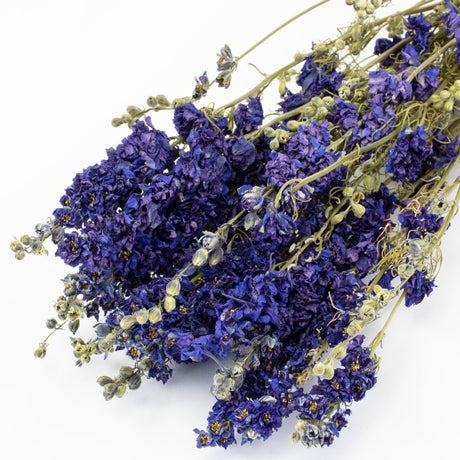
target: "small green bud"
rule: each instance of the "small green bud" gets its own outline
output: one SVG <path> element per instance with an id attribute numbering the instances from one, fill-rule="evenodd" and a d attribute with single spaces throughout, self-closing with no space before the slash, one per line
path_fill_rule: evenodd
<path id="1" fill-rule="evenodd" d="M 91 358 L 89 354 L 87 353 L 85 353 L 80 356 L 80 359 L 82 363 L 86 363 L 90 362 Z"/>
<path id="2" fill-rule="evenodd" d="M 322 376 L 324 373 L 325 367 L 324 363 L 320 362 L 317 362 L 313 368 L 312 370 L 314 375 L 318 376 Z"/>
<path id="3" fill-rule="evenodd" d="M 102 376 L 97 379 L 97 382 L 100 386 L 104 386 L 108 384 L 113 383 L 113 379 L 107 376 Z"/>
<path id="4" fill-rule="evenodd" d="M 129 124 L 133 121 L 131 116 L 128 114 L 123 114 L 121 118 L 123 122 L 124 123 Z"/>
<path id="5" fill-rule="evenodd" d="M 181 283 L 179 278 L 174 278 L 167 284 L 166 289 L 166 294 L 167 294 L 174 297 L 178 295 L 180 293 Z"/>
<path id="6" fill-rule="evenodd" d="M 137 321 L 134 315 L 126 315 L 121 319 L 119 324 L 121 329 L 128 329 L 132 327 Z"/>
<path id="7" fill-rule="evenodd" d="M 366 13 L 370 15 L 374 13 L 376 8 L 375 6 L 369 3 L 367 4 L 365 9 Z"/>
<path id="8" fill-rule="evenodd" d="M 27 246 L 31 245 L 33 240 L 36 239 L 24 234 L 20 239 L 21 243 Z"/>
<path id="9" fill-rule="evenodd" d="M 346 213 L 344 212 L 340 212 L 333 216 L 332 220 L 331 218 L 331 223 L 334 225 L 341 223 L 346 215 Z"/>
<path id="10" fill-rule="evenodd" d="M 303 113 L 308 118 L 312 118 L 314 117 L 316 113 L 316 109 L 314 106 L 310 105 L 308 105 L 305 109 Z"/>
<path id="11" fill-rule="evenodd" d="M 157 95 L 157 97 L 156 97 L 158 105 L 164 107 L 168 107 L 171 105 L 169 101 L 166 97 L 167 96 L 161 95 Z"/>
<path id="12" fill-rule="evenodd" d="M 335 360 L 339 360 L 345 357 L 346 355 L 346 348 L 344 344 L 339 344 L 332 349 L 331 353 L 331 357 Z"/>
<path id="13" fill-rule="evenodd" d="M 320 119 L 320 120 L 325 118 L 328 114 L 329 113 L 327 108 L 325 107 L 319 107 L 316 112 L 316 118 Z"/>
<path id="14" fill-rule="evenodd" d="M 169 295 L 166 295 L 164 301 L 164 308 L 166 312 L 170 312 L 176 308 L 176 299 L 173 297 Z"/>
<path id="15" fill-rule="evenodd" d="M 131 390 L 135 390 L 139 388 L 141 384 L 142 381 L 140 376 L 137 372 L 136 374 L 133 374 L 128 380 L 127 384 L 129 389 Z"/>
<path id="16" fill-rule="evenodd" d="M 140 324 L 145 324 L 149 319 L 149 312 L 148 310 L 144 308 L 135 312 L 133 316 L 135 317 L 137 323 Z"/>
<path id="17" fill-rule="evenodd" d="M 327 364 L 324 368 L 323 378 L 327 380 L 329 380 L 333 378 L 334 374 L 334 369 L 332 365 L 331 364 Z"/>
<path id="18" fill-rule="evenodd" d="M 354 188 L 352 187 L 345 187 L 343 191 L 343 196 L 348 197 L 349 197 L 353 196 L 354 192 Z"/>
<path id="19" fill-rule="evenodd" d="M 146 357 L 142 359 L 139 364 L 139 367 L 142 371 L 147 372 L 153 367 L 153 362 L 151 358 Z"/>
<path id="20" fill-rule="evenodd" d="M 118 384 L 116 389 L 115 394 L 118 398 L 120 398 L 125 394 L 126 390 L 126 385 L 124 384 Z"/>
<path id="21" fill-rule="evenodd" d="M 122 379 L 128 378 L 129 377 L 133 374 L 134 370 L 132 367 L 128 366 L 122 366 L 119 371 L 119 374 Z"/>
<path id="22" fill-rule="evenodd" d="M 454 97 L 456 101 L 460 101 L 460 90 L 456 90 L 453 94 Z"/>
<path id="23" fill-rule="evenodd" d="M 79 319 L 75 319 L 75 320 L 70 321 L 68 326 L 70 331 L 73 334 L 75 334 L 78 329 L 80 324 L 80 320 Z"/>
<path id="24" fill-rule="evenodd" d="M 278 90 L 279 94 L 283 97 L 286 92 L 286 83 L 285 79 L 281 79 L 279 83 Z"/>
<path id="25" fill-rule="evenodd" d="M 207 262 L 208 256 L 209 251 L 201 246 L 195 253 L 192 259 L 192 264 L 197 267 L 199 267 L 203 266 Z"/>
<path id="26" fill-rule="evenodd" d="M 158 104 L 158 103 L 157 99 L 153 96 L 149 96 L 147 99 L 147 104 L 148 106 L 153 108 L 157 106 Z"/>
<path id="27" fill-rule="evenodd" d="M 112 399 L 117 389 L 117 385 L 114 383 L 107 383 L 104 387 L 103 395 L 105 399 L 107 401 Z"/>
<path id="28" fill-rule="evenodd" d="M 363 321 L 367 323 L 374 321 L 376 318 L 376 314 L 375 310 L 373 306 L 367 305 L 363 305 L 360 309 L 360 315 Z"/>
<path id="29" fill-rule="evenodd" d="M 287 126 L 288 130 L 295 132 L 298 128 L 300 124 L 298 121 L 294 120 L 290 120 L 287 122 Z"/>
<path id="30" fill-rule="evenodd" d="M 352 338 L 359 334 L 362 328 L 362 326 L 363 322 L 359 320 L 353 320 L 348 326 L 346 330 L 347 333 L 350 338 Z"/>
<path id="31" fill-rule="evenodd" d="M 345 47 L 345 42 L 341 39 L 337 39 L 335 42 L 335 46 L 338 51 L 343 50 Z"/>
<path id="32" fill-rule="evenodd" d="M 352 202 L 351 205 L 352 210 L 354 215 L 358 218 L 360 218 L 365 214 L 365 210 L 366 210 L 364 206 L 358 203 Z"/>
<path id="33" fill-rule="evenodd" d="M 16 240 L 10 244 L 10 248 L 13 252 L 21 250 L 21 252 L 24 248 L 20 242 Z"/>
<path id="34" fill-rule="evenodd" d="M 270 142 L 269 146 L 272 151 L 276 151 L 279 147 L 279 142 L 277 138 L 273 138 Z"/>
<path id="35" fill-rule="evenodd" d="M 53 319 L 48 319 L 46 322 L 46 327 L 49 329 L 54 329 L 56 328 L 58 323 L 56 319 L 52 318 Z"/>
<path id="36" fill-rule="evenodd" d="M 149 322 L 153 324 L 157 323 L 157 322 L 161 321 L 162 317 L 162 312 L 160 307 L 153 307 L 150 311 L 149 318 Z"/>
<path id="37" fill-rule="evenodd" d="M 117 127 L 121 126 L 124 122 L 122 118 L 116 117 L 111 120 L 111 123 L 113 127 Z"/>
<path id="38" fill-rule="evenodd" d="M 450 99 L 451 95 L 450 91 L 446 90 L 441 90 L 439 94 L 440 99 L 445 101 L 449 99 Z"/>
<path id="39" fill-rule="evenodd" d="M 213 266 L 217 265 L 222 259 L 224 254 L 223 248 L 219 247 L 218 248 L 210 252 L 209 257 L 209 261 L 208 259 L 209 266 Z"/>
<path id="40" fill-rule="evenodd" d="M 274 129 L 270 127 L 266 127 L 264 130 L 264 134 L 267 138 L 271 138 L 275 136 L 275 131 Z"/>
<path id="41" fill-rule="evenodd" d="M 299 442 L 300 439 L 300 435 L 298 431 L 294 431 L 290 434 L 290 438 L 291 442 L 295 443 Z"/>
<path id="42" fill-rule="evenodd" d="M 18 260 L 22 260 L 25 256 L 25 252 L 22 250 L 16 250 L 15 254 L 15 258 Z"/>
<path id="43" fill-rule="evenodd" d="M 46 355 L 46 349 L 48 344 L 44 343 L 40 343 L 38 348 L 35 350 L 34 355 L 37 358 L 43 359 Z"/>
<path id="44" fill-rule="evenodd" d="M 360 40 L 361 36 L 361 26 L 358 24 L 354 24 L 351 28 L 351 36 L 354 42 L 356 42 Z"/>
<path id="45" fill-rule="evenodd" d="M 454 111 L 453 110 L 454 106 L 454 102 L 451 98 L 450 100 L 447 100 L 444 104 L 444 110 L 448 112 Z"/>

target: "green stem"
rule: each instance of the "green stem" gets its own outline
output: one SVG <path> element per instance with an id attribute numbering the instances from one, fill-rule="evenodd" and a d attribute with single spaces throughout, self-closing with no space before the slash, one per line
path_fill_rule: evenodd
<path id="1" fill-rule="evenodd" d="M 405 297 L 406 293 L 405 289 L 401 294 L 397 302 L 393 308 L 383 327 L 379 332 L 374 339 L 371 344 L 370 351 L 370 356 L 373 356 L 378 345 L 382 342 L 384 335 L 384 333 L 402 302 Z"/>
<path id="2" fill-rule="evenodd" d="M 287 21 L 282 24 L 260 40 L 246 51 L 237 58 L 236 57 L 236 61 L 240 60 L 260 45 L 272 36 L 282 29 L 302 16 L 322 5 L 330 1 L 331 0 L 322 0 L 314 5 L 299 13 Z"/>
<path id="3" fill-rule="evenodd" d="M 425 61 L 414 70 L 407 79 L 407 82 L 411 82 L 417 75 L 419 73 L 433 62 L 449 48 L 455 45 L 456 45 L 456 39 L 454 38 L 448 42 L 441 48 L 428 57 Z"/>

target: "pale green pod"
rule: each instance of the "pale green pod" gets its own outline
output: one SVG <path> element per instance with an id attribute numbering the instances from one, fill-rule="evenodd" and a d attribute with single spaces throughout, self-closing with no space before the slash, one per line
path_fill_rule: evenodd
<path id="1" fill-rule="evenodd" d="M 135 316 L 131 315 L 125 315 L 121 320 L 119 324 L 122 329 L 128 329 L 133 326 L 137 322 Z"/>
<path id="2" fill-rule="evenodd" d="M 115 394 L 118 398 L 120 398 L 125 394 L 126 390 L 126 385 L 124 384 L 118 384 L 116 389 Z"/>
<path id="3" fill-rule="evenodd" d="M 106 401 L 107 399 L 107 401 L 112 399 L 117 389 L 117 385 L 114 383 L 107 383 L 104 387 L 103 396 Z"/>
<path id="4" fill-rule="evenodd" d="M 179 278 L 173 278 L 173 279 L 169 281 L 166 287 L 166 294 L 175 297 L 180 293 L 181 283 Z"/>
<path id="5" fill-rule="evenodd" d="M 162 317 L 162 312 L 160 307 L 155 307 L 150 310 L 149 318 L 149 322 L 153 324 L 157 323 L 157 322 L 161 321 Z"/>
<path id="6" fill-rule="evenodd" d="M 331 357 L 335 360 L 339 360 L 345 357 L 346 355 L 346 348 L 344 344 L 339 344 L 332 349 L 331 353 Z"/>
<path id="7" fill-rule="evenodd" d="M 129 377 L 133 374 L 134 370 L 132 367 L 128 366 L 123 366 L 119 369 L 119 373 L 120 377 L 124 379 Z"/>
<path id="8" fill-rule="evenodd" d="M 176 308 L 176 299 L 173 297 L 169 295 L 166 295 L 164 301 L 164 309 L 166 312 L 170 312 Z"/>
<path id="9" fill-rule="evenodd" d="M 127 383 L 129 389 L 131 390 L 135 390 L 139 388 L 141 384 L 142 381 L 140 375 L 136 373 L 137 374 L 133 374 L 129 379 Z"/>
<path id="10" fill-rule="evenodd" d="M 209 251 L 207 249 L 200 247 L 195 253 L 192 259 L 192 264 L 195 266 L 199 267 L 203 266 L 207 262 L 208 256 Z"/>
<path id="11" fill-rule="evenodd" d="M 97 383 L 103 387 L 108 384 L 113 383 L 113 379 L 107 376 L 102 376 L 97 379 Z"/>
<path id="12" fill-rule="evenodd" d="M 323 378 L 327 380 L 329 380 L 333 378 L 334 374 L 334 369 L 332 365 L 331 364 L 327 364 L 324 369 Z"/>
<path id="13" fill-rule="evenodd" d="M 317 362 L 313 368 L 313 374 L 317 376 L 321 376 L 323 375 L 325 370 L 325 366 L 324 363 L 320 362 Z"/>
<path id="14" fill-rule="evenodd" d="M 133 316 L 134 316 L 138 324 L 145 324 L 149 319 L 149 312 L 148 310 L 144 308 L 135 312 Z"/>
<path id="15" fill-rule="evenodd" d="M 209 257 L 209 266 L 214 266 L 216 265 L 222 260 L 224 253 L 223 249 L 220 247 L 210 252 Z"/>

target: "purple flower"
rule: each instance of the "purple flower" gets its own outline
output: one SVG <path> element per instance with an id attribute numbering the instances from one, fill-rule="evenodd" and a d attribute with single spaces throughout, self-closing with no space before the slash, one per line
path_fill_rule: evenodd
<path id="1" fill-rule="evenodd" d="M 433 291 L 434 282 L 427 277 L 427 273 L 422 271 L 416 270 L 414 274 L 409 278 L 403 286 L 406 291 L 405 304 L 408 308 L 412 305 L 419 304 L 427 296 Z"/>

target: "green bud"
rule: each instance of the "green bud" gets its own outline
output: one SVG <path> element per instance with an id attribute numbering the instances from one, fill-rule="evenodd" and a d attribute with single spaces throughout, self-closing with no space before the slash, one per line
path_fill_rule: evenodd
<path id="1" fill-rule="evenodd" d="M 122 118 L 116 117 L 111 120 L 111 123 L 113 127 L 117 127 L 121 126 L 124 122 Z"/>
<path id="2" fill-rule="evenodd" d="M 21 243 L 27 246 L 31 245 L 34 239 L 36 238 L 33 238 L 27 235 L 22 235 L 20 239 Z"/>
<path id="3" fill-rule="evenodd" d="M 275 136 L 275 131 L 274 129 L 270 127 L 266 127 L 264 130 L 264 134 L 267 138 L 271 138 Z"/>
<path id="4" fill-rule="evenodd" d="M 175 298 L 169 295 L 166 295 L 164 301 L 164 308 L 166 312 L 170 312 L 176 308 L 176 302 Z"/>
<path id="5" fill-rule="evenodd" d="M 25 252 L 22 250 L 16 250 L 15 254 L 15 258 L 18 260 L 22 260 L 25 256 Z"/>
<path id="6" fill-rule="evenodd" d="M 294 120 L 290 120 L 287 122 L 287 126 L 288 130 L 295 132 L 298 128 L 300 124 L 298 121 Z"/>
<path id="7" fill-rule="evenodd" d="M 367 14 L 372 14 L 374 13 L 376 8 L 375 7 L 375 6 L 369 3 L 366 6 L 365 10 Z"/>
<path id="8" fill-rule="evenodd" d="M 362 328 L 362 326 L 363 322 L 359 320 L 353 320 L 348 326 L 346 331 L 349 337 L 352 338 L 359 334 Z"/>
<path id="9" fill-rule="evenodd" d="M 279 142 L 277 138 L 273 138 L 270 142 L 269 146 L 272 151 L 276 151 L 279 147 Z"/>
<path id="10" fill-rule="evenodd" d="M 363 305 L 360 309 L 360 315 L 363 321 L 367 323 L 374 321 L 376 318 L 376 314 L 375 310 L 372 306 L 368 305 Z"/>
<path id="11" fill-rule="evenodd" d="M 286 92 L 286 81 L 283 79 L 281 79 L 279 83 L 278 90 L 280 95 L 283 96 Z"/>
<path id="12" fill-rule="evenodd" d="M 134 315 L 125 315 L 121 320 L 119 324 L 121 329 L 128 329 L 132 327 L 137 321 Z"/>
<path id="13" fill-rule="evenodd" d="M 332 220 L 331 218 L 331 223 L 334 225 L 341 223 L 346 215 L 346 213 L 344 212 L 340 212 L 333 216 Z"/>
<path id="14" fill-rule="evenodd" d="M 123 114 L 121 118 L 123 122 L 124 123 L 129 124 L 133 121 L 131 116 L 128 114 Z"/>
<path id="15" fill-rule="evenodd" d="M 354 215 L 358 218 L 360 218 L 364 215 L 365 211 L 366 210 L 364 206 L 358 203 L 352 202 L 351 205 L 352 210 Z"/>
<path id="16" fill-rule="evenodd" d="M 157 97 L 156 97 L 158 105 L 164 107 L 168 107 L 171 105 L 169 101 L 166 97 L 167 96 L 161 95 L 157 95 Z"/>
<path id="17" fill-rule="evenodd" d="M 316 112 L 316 117 L 319 119 L 324 119 L 328 114 L 329 113 L 327 108 L 325 107 L 319 107 Z"/>
<path id="18" fill-rule="evenodd" d="M 127 384 L 129 389 L 131 390 L 135 390 L 139 388 L 141 384 L 142 381 L 140 376 L 137 372 L 136 374 L 133 374 L 128 380 Z"/>
<path id="19" fill-rule="evenodd" d="M 112 399 L 117 389 L 117 385 L 114 383 L 107 383 L 104 387 L 103 396 L 107 401 Z"/>
<path id="20" fill-rule="evenodd" d="M 343 193 L 343 196 L 348 197 L 349 197 L 353 196 L 354 192 L 354 188 L 352 187 L 345 187 L 342 193 Z"/>
<path id="21" fill-rule="evenodd" d="M 80 320 L 79 319 L 75 319 L 71 321 L 70 321 L 68 325 L 70 332 L 72 332 L 74 335 L 78 329 L 80 324 Z"/>
<path id="22" fill-rule="evenodd" d="M 223 248 L 219 247 L 218 248 L 210 252 L 209 257 L 209 261 L 208 259 L 209 266 L 213 266 L 217 265 L 222 259 L 224 254 Z"/>
<path id="23" fill-rule="evenodd" d="M 34 355 L 37 358 L 43 359 L 46 355 L 46 351 L 47 345 L 46 343 L 40 343 L 38 348 L 35 350 Z"/>
<path id="24" fill-rule="evenodd" d="M 444 110 L 448 112 L 454 111 L 453 110 L 454 106 L 454 102 L 451 98 L 450 100 L 447 100 L 444 104 Z"/>
<path id="25" fill-rule="evenodd" d="M 325 367 L 324 363 L 320 362 L 316 363 L 312 370 L 314 375 L 318 376 L 322 376 L 324 373 Z"/>
<path id="26" fill-rule="evenodd" d="M 356 42 L 360 40 L 361 36 L 361 26 L 358 24 L 354 24 L 351 28 L 351 36 L 354 42 Z"/>
<path id="27" fill-rule="evenodd" d="M 125 394 L 126 390 L 126 385 L 124 384 L 118 384 L 117 389 L 116 387 L 115 395 L 119 398 L 120 398 Z"/>
<path id="28" fill-rule="evenodd" d="M 445 101 L 449 99 L 450 99 L 451 95 L 450 91 L 446 90 L 441 90 L 439 94 L 440 99 Z"/>
<path id="29" fill-rule="evenodd" d="M 139 367 L 142 371 L 147 372 L 153 367 L 153 362 L 151 358 L 146 357 L 141 360 L 139 364 Z"/>
<path id="30" fill-rule="evenodd" d="M 179 278 L 174 278 L 167 284 L 166 289 L 166 294 L 167 294 L 174 297 L 178 295 L 180 293 L 181 283 Z"/>
<path id="31" fill-rule="evenodd" d="M 53 319 L 48 319 L 46 322 L 46 327 L 49 329 L 54 329 L 56 328 L 58 323 L 56 319 L 52 318 Z"/>
<path id="32" fill-rule="evenodd" d="M 149 322 L 153 324 L 157 323 L 157 322 L 161 321 L 162 317 L 162 312 L 160 307 L 153 307 L 150 311 L 149 318 Z"/>
<path id="33" fill-rule="evenodd" d="M 97 383 L 101 386 L 103 386 L 103 387 L 108 384 L 113 383 L 113 379 L 107 376 L 102 376 L 97 379 Z"/>
<path id="34" fill-rule="evenodd" d="M 25 249 L 24 248 L 20 242 L 16 240 L 10 244 L 10 249 L 15 252 L 16 251 L 21 250 Z"/>
<path id="35" fill-rule="evenodd" d="M 335 360 L 339 360 L 345 357 L 346 355 L 346 348 L 344 344 L 339 344 L 332 349 L 331 353 L 331 357 Z"/>
<path id="36" fill-rule="evenodd" d="M 316 113 L 316 109 L 314 106 L 310 105 L 308 105 L 303 112 L 305 116 L 309 118 L 313 118 L 314 117 Z"/>
<path id="37" fill-rule="evenodd" d="M 153 108 L 157 106 L 158 104 L 158 103 L 157 99 L 153 96 L 149 96 L 147 99 L 147 104 L 148 106 Z"/>
<path id="38" fill-rule="evenodd" d="M 341 39 L 337 39 L 335 42 L 335 46 L 338 51 L 343 50 L 345 47 L 345 42 Z"/>
<path id="39" fill-rule="evenodd" d="M 209 251 L 201 246 L 195 253 L 192 259 L 192 264 L 197 267 L 199 267 L 203 266 L 207 262 L 208 256 Z"/>
<path id="40" fill-rule="evenodd" d="M 333 378 L 334 374 L 334 369 L 332 365 L 331 364 L 327 364 L 324 368 L 323 378 L 327 380 L 329 380 Z"/>
<path id="41" fill-rule="evenodd" d="M 366 19 L 368 16 L 367 12 L 365 11 L 367 10 L 357 10 L 357 14 L 358 18 L 362 19 Z"/>
<path id="42" fill-rule="evenodd" d="M 290 438 L 291 442 L 295 443 L 299 442 L 300 438 L 300 435 L 298 431 L 295 431 L 290 434 Z"/>
<path id="43" fill-rule="evenodd" d="M 456 90 L 453 94 L 454 97 L 456 101 L 460 101 L 460 90 Z"/>
<path id="44" fill-rule="evenodd" d="M 135 317 L 137 323 L 140 324 L 145 324 L 149 319 L 149 312 L 148 310 L 144 308 L 135 312 L 133 316 Z"/>
<path id="45" fill-rule="evenodd" d="M 134 370 L 132 367 L 128 366 L 122 366 L 119 371 L 119 374 L 122 379 L 128 378 L 129 377 L 133 374 Z"/>
<path id="46" fill-rule="evenodd" d="M 82 363 L 86 363 L 90 362 L 91 358 L 89 354 L 87 353 L 85 353 L 80 356 L 80 359 Z"/>

